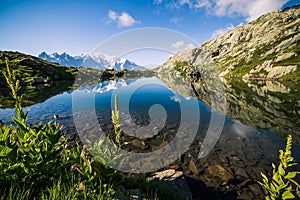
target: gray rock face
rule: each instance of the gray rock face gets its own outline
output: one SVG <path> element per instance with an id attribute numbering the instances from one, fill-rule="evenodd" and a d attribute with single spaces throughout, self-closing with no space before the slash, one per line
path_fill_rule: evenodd
<path id="1" fill-rule="evenodd" d="M 179 52 L 172 57 L 169 58 L 164 64 L 160 66 L 155 70 L 158 74 L 163 73 L 168 73 L 171 71 L 172 74 L 178 76 L 178 72 L 174 70 L 174 66 L 175 66 L 177 62 L 186 62 L 186 63 L 194 68 L 194 70 L 202 73 L 204 69 L 209 72 L 215 71 L 215 63 L 212 58 L 210 54 L 201 47 L 198 47 L 194 49 L 189 49 Z"/>
<path id="2" fill-rule="evenodd" d="M 168 71 L 172 71 L 177 61 L 185 61 L 195 67 L 195 70 L 205 70 L 219 76 L 233 77 L 258 78 L 262 78 L 275 79 L 300 70 L 298 61 L 297 61 L 300 37 L 299 27 L 300 21 L 300 7 L 295 7 L 285 11 L 277 11 L 263 15 L 256 20 L 244 25 L 239 26 L 232 30 L 218 37 L 213 39 L 198 47 L 193 49 L 185 50 L 176 54 L 165 62 L 164 64 L 157 69 L 157 72 Z M 255 73 L 250 73 L 251 69 L 256 69 Z M 264 69 L 269 67 L 269 71 Z"/>

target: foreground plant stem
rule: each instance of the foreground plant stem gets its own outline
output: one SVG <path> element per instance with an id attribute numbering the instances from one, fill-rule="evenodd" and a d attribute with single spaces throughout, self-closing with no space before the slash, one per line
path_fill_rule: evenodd
<path id="1" fill-rule="evenodd" d="M 260 173 L 263 178 L 263 182 L 258 182 L 264 189 L 266 193 L 266 200 L 292 199 L 300 199 L 300 184 L 295 180 L 296 176 L 300 173 L 299 171 L 289 171 L 289 168 L 297 164 L 292 156 L 291 147 L 292 149 L 292 137 L 290 134 L 287 138 L 287 141 L 285 151 L 281 150 L 279 152 L 279 158 L 280 162 L 277 168 L 274 163 L 272 163 L 273 171 L 272 179 L 270 181 L 264 173 Z"/>

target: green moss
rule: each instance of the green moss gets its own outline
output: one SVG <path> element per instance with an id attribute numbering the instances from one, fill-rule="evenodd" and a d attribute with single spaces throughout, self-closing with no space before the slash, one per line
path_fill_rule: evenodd
<path id="1" fill-rule="evenodd" d="M 187 76 L 188 71 L 191 71 L 193 69 L 192 66 L 191 66 L 185 61 L 180 61 L 176 62 L 174 69 L 179 72 L 185 77 Z"/>

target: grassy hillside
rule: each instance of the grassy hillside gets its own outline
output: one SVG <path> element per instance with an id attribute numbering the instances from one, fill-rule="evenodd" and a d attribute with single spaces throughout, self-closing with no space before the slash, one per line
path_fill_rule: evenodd
<path id="1" fill-rule="evenodd" d="M 20 92 L 24 97 L 22 102 L 23 106 L 28 106 L 33 104 L 42 102 L 49 98 L 53 96 L 64 92 L 72 88 L 77 71 L 78 70 L 72 67 L 64 67 L 59 65 L 59 64 L 48 62 L 33 56 L 24 54 L 18 52 L 0 51 L 0 108 L 12 108 L 14 105 L 14 101 L 9 91 L 4 77 L 2 72 L 6 70 L 6 59 L 8 59 L 10 64 L 11 69 L 15 70 L 18 78 L 20 80 L 22 87 Z"/>
<path id="2" fill-rule="evenodd" d="M 28 85 L 33 84 L 39 82 L 39 83 L 46 82 L 44 83 L 55 81 L 61 81 L 74 80 L 78 69 L 71 67 L 64 67 L 59 65 L 59 64 L 48 62 L 42 59 L 29 55 L 17 52 L 0 51 L 0 80 L 1 86 L 6 85 L 4 78 L 2 74 L 3 70 L 6 70 L 5 63 L 6 57 L 9 61 L 10 65 L 12 69 L 16 71 L 18 79 L 20 79 L 22 85 Z"/>

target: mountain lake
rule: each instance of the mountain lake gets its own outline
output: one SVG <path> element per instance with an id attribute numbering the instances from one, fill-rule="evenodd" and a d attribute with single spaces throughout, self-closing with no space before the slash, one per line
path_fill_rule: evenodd
<path id="1" fill-rule="evenodd" d="M 30 110 L 28 123 L 46 122 L 53 119 L 55 115 L 59 117 L 55 120 L 63 126 L 63 132 L 67 138 L 70 145 L 74 145 L 76 140 L 80 140 L 85 143 L 86 138 L 97 139 L 99 132 L 109 135 L 113 133 L 113 126 L 111 120 L 111 114 L 114 103 L 114 97 L 118 96 L 118 105 L 120 112 L 122 130 L 126 133 L 121 140 L 126 144 L 123 149 L 127 152 L 139 153 L 140 155 L 158 151 L 168 146 L 172 151 L 167 150 L 147 160 L 143 160 L 137 164 L 133 162 L 126 163 L 125 157 L 123 165 L 135 170 L 142 169 L 148 172 L 169 168 L 183 171 L 193 191 L 200 194 L 204 192 L 226 191 L 226 198 L 237 196 L 257 197 L 262 198 L 264 194 L 257 182 L 262 180 L 260 172 L 268 173 L 272 171 L 271 163 L 278 163 L 278 151 L 285 148 L 286 136 L 291 133 L 294 142 L 293 155 L 298 163 L 300 162 L 300 99 L 295 84 L 266 81 L 247 82 L 234 80 L 229 81 L 213 80 L 208 80 L 196 83 L 187 83 L 179 78 L 161 76 L 120 79 L 80 86 L 73 90 L 61 92 L 41 101 L 34 99 L 38 102 L 23 109 Z M 14 114 L 14 109 L 1 106 L 0 113 L 0 119 L 8 124 L 12 123 L 11 118 Z M 122 168 L 125 172 L 127 168 Z"/>

